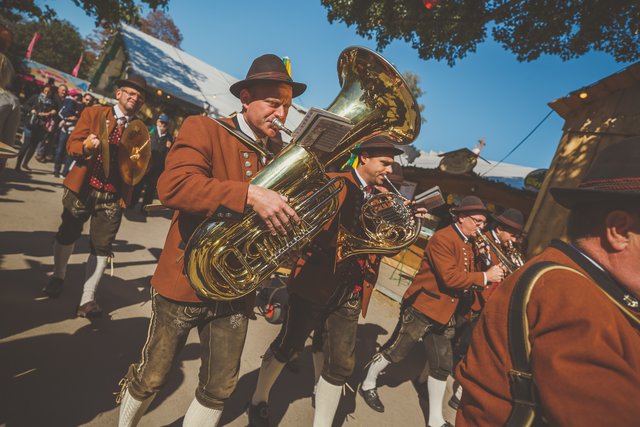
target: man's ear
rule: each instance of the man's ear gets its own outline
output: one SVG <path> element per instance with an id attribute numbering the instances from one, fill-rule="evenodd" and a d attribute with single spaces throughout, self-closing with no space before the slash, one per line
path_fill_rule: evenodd
<path id="1" fill-rule="evenodd" d="M 636 221 L 631 213 L 621 210 L 614 210 L 607 214 L 605 221 L 605 237 L 612 249 L 616 251 L 621 251 L 625 249 L 629 242 L 629 234 L 632 230 Z"/>
<path id="2" fill-rule="evenodd" d="M 369 161 L 370 157 L 369 153 L 365 151 L 364 151 L 360 153 L 359 158 L 360 156 L 359 163 L 363 165 L 364 165 Z"/>
<path id="3" fill-rule="evenodd" d="M 246 109 L 253 99 L 249 90 L 245 88 L 246 89 L 242 89 L 239 95 L 239 98 L 244 108 Z"/>

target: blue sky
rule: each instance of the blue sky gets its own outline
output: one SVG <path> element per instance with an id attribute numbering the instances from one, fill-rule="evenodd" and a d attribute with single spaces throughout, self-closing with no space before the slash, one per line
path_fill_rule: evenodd
<path id="1" fill-rule="evenodd" d="M 480 137 L 485 137 L 487 144 L 482 154 L 486 158 L 498 161 L 529 133 L 550 111 L 547 103 L 623 69 L 628 64 L 616 63 L 609 55 L 591 53 L 577 59 L 565 62 L 556 57 L 547 56 L 530 63 L 519 63 L 514 56 L 492 41 L 480 45 L 476 53 L 469 55 L 451 68 L 444 62 L 421 60 L 409 44 L 397 41 L 380 53 L 402 72 L 409 71 L 420 76 L 420 85 L 425 94 L 417 101 L 426 107 L 423 114 L 427 121 L 414 144 L 422 150 L 447 151 L 463 147 L 472 148 Z M 340 23 L 329 24 L 326 10 L 318 0 L 277 0 L 269 2 L 243 1 L 170 0 L 168 11 L 183 34 L 182 49 L 236 77 L 243 78 L 253 58 L 265 53 L 273 53 L 291 58 L 293 79 L 308 83 L 308 89 L 296 102 L 307 107 L 326 108 L 340 91 L 335 65 L 340 52 L 348 46 L 357 45 L 375 49 L 375 42 L 355 35 L 355 29 Z M 535 167 L 548 167 L 562 134 L 563 120 L 554 112 L 544 123 L 506 162 Z M 83 35 L 90 34 L 95 23 L 69 0 L 48 0 L 47 4 L 56 10 L 60 17 L 73 23 Z"/>

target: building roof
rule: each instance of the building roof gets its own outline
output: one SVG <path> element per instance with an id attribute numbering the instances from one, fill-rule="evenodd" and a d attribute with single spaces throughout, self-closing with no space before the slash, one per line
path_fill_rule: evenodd
<path id="1" fill-rule="evenodd" d="M 634 85 L 638 85 L 640 81 L 640 62 L 636 62 L 616 73 L 608 76 L 590 85 L 581 88 L 572 92 L 566 96 L 552 101 L 548 105 L 565 119 L 575 110 L 582 108 L 590 103 L 603 98 L 616 91 L 627 88 Z"/>
<path id="2" fill-rule="evenodd" d="M 172 46 L 145 33 L 127 24 L 121 24 L 121 33 L 129 65 L 132 70 L 145 78 L 149 86 L 191 104 L 205 108 L 209 106 L 210 115 L 214 117 L 224 117 L 241 110 L 241 102 L 229 92 L 229 86 L 240 79 L 230 75 L 182 50 Z M 297 104 L 289 112 L 286 125 L 292 129 L 298 125 L 304 115 L 304 109 Z"/>
<path id="3" fill-rule="evenodd" d="M 536 169 L 536 168 L 506 163 L 501 163 L 496 166 L 497 162 L 489 160 L 488 161 L 478 160 L 473 172 L 479 175 L 490 179 L 499 178 L 516 179 L 520 178 L 523 179 L 530 172 Z M 421 168 L 430 169 L 437 169 L 442 158 L 439 152 L 431 151 L 427 152 L 419 149 L 420 155 L 409 165 Z M 402 166 L 409 166 L 406 155 L 402 154 L 396 158 Z"/>

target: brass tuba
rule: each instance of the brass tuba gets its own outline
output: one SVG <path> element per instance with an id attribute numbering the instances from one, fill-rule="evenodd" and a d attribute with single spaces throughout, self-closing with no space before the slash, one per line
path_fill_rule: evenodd
<path id="1" fill-rule="evenodd" d="M 406 200 L 385 176 L 385 180 L 393 191 L 376 194 L 364 203 L 361 209 L 360 220 L 364 236 L 357 236 L 349 232 L 341 226 L 338 233 L 337 241 L 336 262 L 338 263 L 351 256 L 361 254 L 371 254 L 394 255 L 415 242 L 419 236 L 422 224 L 421 220 L 415 217 L 412 208 L 405 204 Z"/>
<path id="2" fill-rule="evenodd" d="M 327 110 L 350 120 L 354 126 L 336 145 L 331 152 L 313 147 L 304 147 L 293 141 L 253 178 L 252 184 L 271 189 L 293 199 L 291 206 L 302 220 L 287 236 L 271 235 L 263 221 L 252 211 L 237 223 L 220 222 L 210 217 L 197 227 L 186 246 L 184 257 L 185 271 L 192 287 L 202 297 L 215 300 L 231 300 L 239 298 L 253 291 L 293 254 L 301 250 L 338 211 L 338 196 L 344 185 L 344 178 L 327 179 L 324 168 L 341 157 L 357 144 L 375 136 L 383 136 L 398 144 L 410 144 L 418 134 L 420 126 L 420 113 L 413 95 L 401 76 L 391 64 L 373 51 L 358 47 L 350 47 L 343 51 L 338 60 L 338 74 L 342 90 Z"/>

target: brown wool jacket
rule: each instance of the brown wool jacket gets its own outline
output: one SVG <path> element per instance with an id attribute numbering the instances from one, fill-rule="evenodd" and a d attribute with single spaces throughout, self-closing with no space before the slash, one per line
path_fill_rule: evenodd
<path id="1" fill-rule="evenodd" d="M 419 271 L 403 297 L 403 302 L 412 306 L 423 314 L 441 324 L 446 324 L 454 313 L 459 303 L 463 291 L 468 289 L 473 285 L 484 286 L 484 276 L 482 272 L 476 272 L 472 244 L 469 242 L 465 243 L 462 237 L 453 224 L 438 231 L 430 238 L 425 250 Z"/>
<path id="2" fill-rule="evenodd" d="M 82 112 L 75 128 L 69 137 L 67 144 L 67 153 L 77 159 L 74 167 L 70 170 L 63 183 L 64 186 L 74 193 L 81 194 L 88 189 L 90 174 L 97 160 L 97 155 L 94 155 L 89 158 L 83 153 L 83 144 L 87 137 L 91 134 L 99 135 L 101 120 L 107 113 L 109 118 L 108 131 L 109 136 L 116 126 L 116 118 L 113 112 L 113 107 L 107 106 L 95 106 L 86 108 Z M 121 192 L 121 205 L 128 206 L 131 200 L 133 187 L 123 183 L 120 188 Z M 117 170 L 110 173 L 120 173 Z"/>
<path id="3" fill-rule="evenodd" d="M 151 281 L 152 285 L 160 295 L 176 301 L 189 302 L 202 301 L 191 287 L 185 274 L 183 258 L 185 246 L 196 227 L 206 218 L 212 216 L 231 220 L 241 219 L 245 209 L 249 182 L 261 167 L 258 154 L 210 118 L 205 116 L 191 116 L 185 120 L 177 136 L 176 141 L 167 156 L 164 171 L 159 179 L 157 189 L 159 198 L 163 205 L 175 210 L 165 244 L 156 269 Z M 255 292 L 247 296 L 247 309 L 253 309 L 252 303 Z M 222 119 L 233 127 L 238 127 L 232 119 Z"/>
<path id="4" fill-rule="evenodd" d="M 529 340 L 531 344 L 531 366 L 544 416 L 552 426 L 636 426 L 640 417 L 640 332 L 613 302 L 589 279 L 572 272 L 555 270 L 547 273 L 535 284 L 527 309 L 530 327 Z M 463 388 L 462 404 L 457 414 L 456 426 L 503 426 L 511 410 L 511 395 L 507 373 L 512 366 L 507 345 L 507 311 L 515 282 L 529 266 L 541 261 L 553 261 L 590 275 L 559 248 L 549 247 L 505 280 L 488 301 L 475 329 L 467 355 L 456 371 L 456 378 Z"/>
<path id="5" fill-rule="evenodd" d="M 307 300 L 320 304 L 327 304 L 332 302 L 332 298 L 345 286 L 361 285 L 363 289 L 362 310 L 362 316 L 366 316 L 369 302 L 377 279 L 381 257 L 376 255 L 361 256 L 364 261 L 362 268 L 352 259 L 345 260 L 350 267 L 360 271 L 364 280 L 359 283 L 344 283 L 347 279 L 345 274 L 340 274 L 340 270 L 334 269 L 337 233 L 340 224 L 354 234 L 358 226 L 360 207 L 362 203 L 362 192 L 355 176 L 350 172 L 328 173 L 329 177 L 340 176 L 345 178 L 346 184 L 340 195 L 340 208 L 336 216 L 326 225 L 321 233 L 313 240 L 318 249 L 312 249 L 307 252 L 306 256 L 299 259 L 291 275 L 289 290 Z"/>

